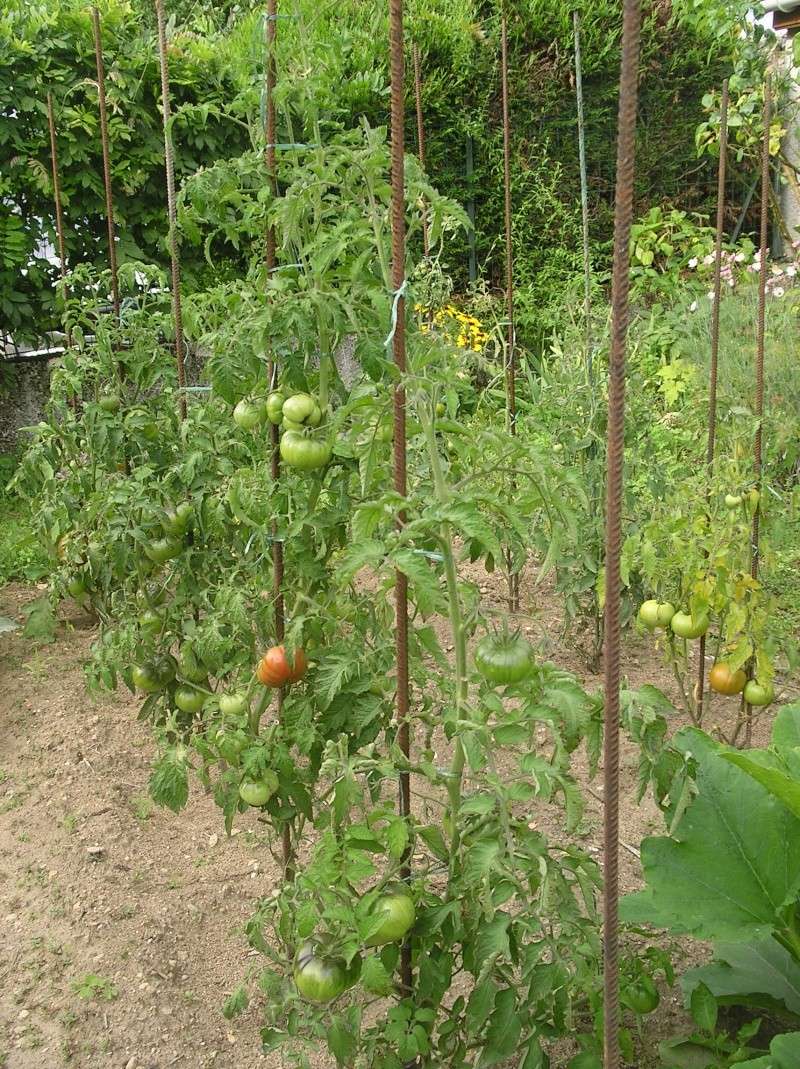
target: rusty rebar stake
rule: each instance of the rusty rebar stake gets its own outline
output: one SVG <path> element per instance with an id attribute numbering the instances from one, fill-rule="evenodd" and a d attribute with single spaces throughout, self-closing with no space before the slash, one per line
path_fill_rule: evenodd
<path id="1" fill-rule="evenodd" d="M 186 420 L 187 411 L 184 338 L 183 333 L 180 264 L 177 236 L 177 222 L 174 156 L 171 127 L 171 114 L 168 60 L 164 12 L 162 0 L 155 0 L 157 20 L 165 149 L 165 163 L 168 209 L 172 309 L 175 334 L 175 353 L 179 391 L 179 409 L 181 420 Z"/>
<path id="2" fill-rule="evenodd" d="M 422 100 L 421 58 L 419 47 L 414 44 L 413 53 L 415 96 L 417 131 L 418 159 L 424 172 L 426 165 L 425 136 Z M 422 213 L 422 227 L 423 249 L 426 258 L 430 251 L 429 240 L 429 233 L 427 213 L 423 204 Z"/>
<path id="3" fill-rule="evenodd" d="M 111 176 L 110 151 L 104 65 L 99 10 L 93 6 L 91 12 L 95 52 L 101 140 L 108 239 L 108 248 L 109 266 L 111 274 L 112 301 L 116 322 L 120 323 L 120 304 L 115 227 Z"/>
<path id="4" fill-rule="evenodd" d="M 630 261 L 629 246 L 633 211 L 636 126 L 641 15 L 639 0 L 623 0 L 622 55 L 620 81 L 612 286 L 612 320 L 609 365 L 607 491 L 606 496 L 606 586 L 604 660 L 605 700 L 604 769 L 603 927 L 604 945 L 604 1069 L 620 1069 L 619 1016 L 619 825 L 621 598 L 620 560 L 621 556 L 626 354 L 629 313 Z"/>
<path id="5" fill-rule="evenodd" d="M 66 283 L 66 256 L 61 192 L 55 120 L 52 93 L 48 92 L 47 99 L 48 120 L 51 151 L 51 172 L 53 187 L 55 218 L 61 280 L 63 297 L 65 304 L 68 296 L 68 291 Z M 65 332 L 67 347 L 71 348 L 72 342 L 71 333 L 65 312 Z M 77 399 L 73 394 L 71 401 L 73 409 L 77 407 Z"/>
<path id="6" fill-rule="evenodd" d="M 709 387 L 709 404 L 706 465 L 707 471 L 706 504 L 710 506 L 711 484 L 715 454 L 719 349 L 722 263 L 722 248 L 724 232 L 724 220 L 728 135 L 727 121 L 729 98 L 729 88 L 727 78 L 722 85 L 720 116 L 720 155 L 718 167 L 717 199 L 713 293 Z M 702 720 L 704 700 L 706 637 L 705 633 L 700 639 L 698 654 L 698 670 L 695 700 L 695 718 L 698 723 Z"/>
<path id="7" fill-rule="evenodd" d="M 398 378 L 394 391 L 394 450 L 393 454 L 394 490 L 404 499 L 407 493 L 405 372 L 406 368 L 405 277 L 405 200 L 404 181 L 405 121 L 403 0 L 389 0 L 390 28 L 391 108 L 391 216 L 392 256 L 391 275 L 397 314 L 393 340 L 393 355 Z M 395 626 L 397 683 L 395 715 L 398 727 L 398 744 L 406 758 L 410 752 L 408 643 L 408 592 L 406 575 L 398 569 L 395 573 Z M 410 777 L 408 771 L 400 771 L 398 808 L 405 819 L 410 817 Z M 402 950 L 401 979 L 404 990 L 410 993 L 412 985 L 410 944 L 405 943 Z M 407 858 L 403 867 L 403 876 L 408 878 L 410 871 Z M 405 518 L 401 512 L 398 522 L 402 525 Z"/>
<path id="8" fill-rule="evenodd" d="M 756 423 L 753 452 L 754 466 L 754 484 L 759 496 L 753 511 L 751 538 L 751 578 L 758 580 L 760 561 L 760 529 L 761 497 L 763 493 L 763 437 L 764 379 L 767 261 L 770 184 L 771 76 L 768 72 L 765 78 L 763 116 L 763 136 L 761 162 L 760 253 L 756 348 L 756 372 L 754 412 Z M 745 745 L 750 747 L 752 739 L 752 706 L 745 702 Z"/>
<path id="9" fill-rule="evenodd" d="M 504 172 L 504 205 L 507 331 L 505 361 L 506 411 L 507 429 L 512 436 L 516 436 L 516 350 L 513 272 L 513 251 L 511 184 L 511 150 L 509 93 L 507 19 L 504 15 L 501 20 L 501 80 Z M 510 551 L 506 556 L 508 572 L 509 597 L 509 612 L 518 612 L 520 607 L 519 574 L 512 571 L 513 564 Z M 512 477 L 511 493 L 515 494 L 516 486 Z"/>
<path id="10" fill-rule="evenodd" d="M 266 30 L 265 109 L 266 124 L 265 135 L 265 163 L 267 178 L 273 198 L 277 197 L 278 191 L 276 142 L 277 121 L 274 96 L 277 83 L 276 47 L 277 29 L 277 0 L 267 0 Z M 283 543 L 276 538 L 277 527 L 274 521 L 272 526 L 273 588 L 273 599 L 276 643 L 282 642 L 285 634 L 284 571 Z M 282 850 L 285 880 L 291 881 L 295 876 L 294 855 L 290 825 L 287 821 L 282 830 Z M 270 423 L 271 477 L 274 484 L 279 480 L 281 467 L 279 450 L 280 430 L 278 426 Z M 273 226 L 268 223 L 265 242 L 265 267 L 269 278 L 276 267 L 277 255 L 276 234 Z M 268 365 L 269 390 L 277 386 L 277 370 L 271 354 Z M 281 718 L 284 700 L 284 688 L 279 688 L 277 698 L 277 715 Z"/>
<path id="11" fill-rule="evenodd" d="M 589 215 L 585 128 L 580 21 L 580 13 L 576 8 L 573 13 L 574 48 L 579 160 L 584 278 L 584 306 L 586 359 L 587 375 L 591 383 L 593 366 L 592 351 L 591 306 L 591 269 Z"/>

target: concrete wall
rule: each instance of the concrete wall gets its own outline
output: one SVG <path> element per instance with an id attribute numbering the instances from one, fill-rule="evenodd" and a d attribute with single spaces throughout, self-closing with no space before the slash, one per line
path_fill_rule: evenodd
<path id="1" fill-rule="evenodd" d="M 35 424 L 41 420 L 49 395 L 51 361 L 35 359 L 16 362 L 3 362 L 0 366 L 0 452 L 8 452 L 24 444 L 24 434 L 20 434 L 21 428 Z"/>

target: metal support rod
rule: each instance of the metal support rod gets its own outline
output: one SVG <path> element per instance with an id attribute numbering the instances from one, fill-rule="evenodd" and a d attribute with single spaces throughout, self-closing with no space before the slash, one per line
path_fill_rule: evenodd
<path id="1" fill-rule="evenodd" d="M 418 156 L 423 172 L 426 166 L 425 138 L 422 97 L 421 62 L 419 46 L 414 45 L 413 53 L 417 131 Z M 430 251 L 429 240 L 429 232 L 427 212 L 423 204 L 422 227 L 423 246 L 424 256 L 428 256 Z"/>
<path id="2" fill-rule="evenodd" d="M 97 7 L 92 7 L 91 12 L 93 29 L 96 65 L 101 141 L 102 149 L 109 255 L 109 264 L 111 275 L 112 301 L 115 317 L 118 323 L 120 319 L 120 307 L 115 228 L 111 179 L 110 155 L 104 67 L 99 13 Z"/>
<path id="3" fill-rule="evenodd" d="M 393 339 L 393 355 L 398 378 L 394 391 L 394 490 L 404 499 L 407 493 L 406 440 L 406 395 L 405 390 L 406 350 L 405 300 L 403 293 L 405 282 L 405 259 L 404 124 L 405 120 L 403 0 L 389 0 L 390 28 L 391 108 L 391 229 L 392 256 L 391 277 L 397 305 L 396 327 Z M 395 712 L 398 729 L 398 744 L 406 758 L 410 751 L 408 644 L 408 596 L 406 575 L 398 569 L 395 574 L 395 622 L 397 683 Z M 399 782 L 399 812 L 405 818 L 410 818 L 410 779 L 408 771 L 401 771 Z M 405 992 L 411 992 L 412 978 L 410 945 L 405 943 L 402 950 L 401 981 Z M 407 858 L 402 873 L 405 878 L 411 876 Z M 398 523 L 403 524 L 406 517 L 401 513 Z"/>
<path id="4" fill-rule="evenodd" d="M 155 0 L 157 20 L 165 149 L 165 167 L 166 173 L 171 271 L 171 298 L 175 337 L 175 353 L 179 390 L 179 409 L 181 421 L 186 419 L 187 411 L 185 368 L 185 352 L 182 319 L 181 282 L 177 229 L 174 154 L 172 141 L 169 73 L 163 0 Z"/>
<path id="5" fill-rule="evenodd" d="M 767 257 L 769 217 L 770 182 L 771 75 L 767 73 L 764 88 L 762 157 L 761 162 L 760 247 L 760 260 L 756 344 L 756 375 L 754 412 L 756 424 L 753 453 L 754 485 L 759 494 L 759 498 L 753 511 L 751 539 L 751 575 L 754 580 L 758 579 L 760 560 L 760 520 L 763 472 L 764 359 L 765 353 L 766 285 L 768 270 Z M 752 738 L 752 707 L 745 703 L 745 745 L 750 746 Z"/>
<path id="6" fill-rule="evenodd" d="M 512 435 L 516 433 L 516 418 L 515 375 L 516 369 L 515 350 L 513 268 L 512 210 L 511 205 L 511 168 L 508 68 L 507 22 L 504 15 L 501 22 L 501 52 L 502 108 L 504 163 L 504 205 L 505 227 L 506 291 L 507 333 L 506 368 L 506 396 L 508 429 Z"/>
<path id="7" fill-rule="evenodd" d="M 468 262 L 469 280 L 473 284 L 477 278 L 477 266 L 475 220 L 476 219 L 475 202 L 472 190 L 472 182 L 474 167 L 474 148 L 472 135 L 468 133 L 466 137 L 466 148 L 465 171 L 469 192 L 466 207 L 471 226 L 468 233 L 469 260 Z"/>
<path id="8" fill-rule="evenodd" d="M 507 429 L 512 436 L 516 435 L 516 352 L 513 276 L 513 251 L 511 185 L 511 155 L 509 101 L 508 54 L 507 20 L 504 15 L 501 21 L 501 67 L 504 179 L 504 207 L 506 278 L 506 305 L 507 327 L 505 362 L 506 404 L 506 417 Z M 506 554 L 509 588 L 509 612 L 519 612 L 519 574 L 512 571 L 512 561 L 510 552 Z M 516 488 L 512 482 L 512 498 Z"/>
<path id="9" fill-rule="evenodd" d="M 66 282 L 66 258 L 62 204 L 58 158 L 56 130 L 52 94 L 48 91 L 47 98 L 47 105 L 51 152 L 51 169 L 53 188 L 56 229 L 61 279 L 63 288 L 63 298 L 66 303 L 68 293 Z M 67 348 L 71 347 L 71 333 L 69 326 L 65 324 Z M 73 396 L 72 401 L 74 408 L 77 399 Z"/>
<path id="10" fill-rule="evenodd" d="M 276 48 L 277 26 L 277 0 L 267 0 L 266 31 L 265 109 L 266 120 L 265 139 L 265 163 L 268 181 L 273 198 L 277 197 L 278 191 L 276 142 L 277 136 L 276 110 L 274 97 L 277 81 Z M 282 642 L 285 634 L 285 607 L 283 590 L 284 570 L 283 543 L 274 536 L 272 543 L 273 568 L 273 598 L 276 643 Z M 295 875 L 294 854 L 291 833 L 291 826 L 287 821 L 282 830 L 282 851 L 285 879 L 291 881 Z M 270 423 L 271 476 L 274 483 L 280 479 L 279 426 Z M 270 223 L 267 227 L 265 246 L 265 265 L 268 278 L 276 267 L 276 236 L 274 228 Z M 270 390 L 277 386 L 277 369 L 271 357 L 268 367 Z M 284 689 L 280 687 L 277 698 L 278 717 L 282 715 L 284 699 Z M 273 521 L 273 537 L 277 532 L 277 526 Z"/>
<path id="11" fill-rule="evenodd" d="M 718 168 L 717 201 L 711 340 L 707 450 L 706 458 L 708 478 L 706 494 L 707 504 L 709 504 L 715 452 L 720 321 L 722 258 L 722 248 L 724 233 L 724 214 L 726 195 L 726 179 L 728 136 L 727 121 L 729 98 L 729 88 L 727 78 L 722 85 L 720 120 L 720 152 Z M 702 720 L 704 702 L 706 635 L 700 638 L 698 658 L 698 672 L 695 699 L 695 718 L 698 723 Z"/>
<path id="12" fill-rule="evenodd" d="M 584 305 L 586 360 L 587 371 L 590 379 L 592 374 L 591 287 L 591 273 L 587 166 L 586 157 L 584 99 L 583 94 L 580 21 L 580 12 L 576 9 L 573 13 L 577 114 L 582 226 L 584 273 Z"/>
<path id="13" fill-rule="evenodd" d="M 620 81 L 612 286 L 612 319 L 609 363 L 605 565 L 606 587 L 604 653 L 605 710 L 604 759 L 603 937 L 604 942 L 604 1069 L 620 1069 L 619 1017 L 619 825 L 621 598 L 620 562 L 621 558 L 626 352 L 629 315 L 630 261 L 629 246 L 633 211 L 636 127 L 641 17 L 639 0 L 623 0 L 622 55 Z"/>

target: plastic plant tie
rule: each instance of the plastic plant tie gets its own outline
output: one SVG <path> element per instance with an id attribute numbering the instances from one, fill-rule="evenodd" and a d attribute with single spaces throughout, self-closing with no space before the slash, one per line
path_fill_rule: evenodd
<path id="1" fill-rule="evenodd" d="M 393 298 L 391 317 L 391 328 L 385 340 L 384 345 L 387 350 L 392 346 L 397 329 L 399 305 L 401 299 L 406 295 L 408 280 L 406 279 L 398 289 L 392 294 Z"/>

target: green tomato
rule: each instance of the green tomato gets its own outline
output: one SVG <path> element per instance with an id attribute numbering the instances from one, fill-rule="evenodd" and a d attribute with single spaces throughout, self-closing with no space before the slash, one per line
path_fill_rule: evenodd
<path id="1" fill-rule="evenodd" d="M 233 414 L 234 422 L 241 428 L 247 430 L 252 430 L 259 426 L 263 422 L 266 417 L 266 411 L 264 406 L 247 399 L 243 399 L 235 406 Z"/>
<path id="2" fill-rule="evenodd" d="M 174 680 L 177 672 L 177 662 L 174 656 L 168 653 L 156 658 L 154 662 L 154 665 L 157 676 L 163 688 Z"/>
<path id="3" fill-rule="evenodd" d="M 184 642 L 181 646 L 178 655 L 178 671 L 182 678 L 193 683 L 199 683 L 205 680 L 208 674 L 207 668 L 203 665 L 195 652 L 194 647 L 188 642 Z"/>
<path id="4" fill-rule="evenodd" d="M 624 986 L 621 992 L 620 998 L 621 1004 L 636 1013 L 642 1015 L 651 1013 L 658 1007 L 660 1000 L 659 992 L 651 978 L 644 973 L 633 981 Z"/>
<path id="5" fill-rule="evenodd" d="M 144 546 L 144 552 L 151 561 L 156 564 L 161 564 L 175 558 L 182 552 L 183 544 L 179 539 L 169 536 L 153 540 Z"/>
<path id="6" fill-rule="evenodd" d="M 657 626 L 661 628 L 666 628 L 670 623 L 676 611 L 674 607 L 671 603 L 661 603 L 658 605 L 657 616 Z"/>
<path id="7" fill-rule="evenodd" d="M 696 639 L 706 634 L 709 628 L 709 618 L 707 614 L 703 613 L 696 617 L 684 612 L 675 612 L 670 621 L 671 630 L 678 636 L 685 639 Z"/>
<path id="8" fill-rule="evenodd" d="M 201 711 L 206 701 L 206 696 L 202 691 L 190 686 L 179 686 L 175 692 L 175 705 L 182 711 L 188 713 L 195 714 Z"/>
<path id="9" fill-rule="evenodd" d="M 774 699 L 774 687 L 770 684 L 761 684 L 752 678 L 746 684 L 744 688 L 744 699 L 747 704 L 757 707 L 766 706 L 770 704 Z"/>
<path id="10" fill-rule="evenodd" d="M 131 673 L 133 683 L 136 688 L 146 693 L 154 693 L 163 689 L 163 684 L 158 672 L 157 666 L 152 662 L 146 662 L 143 664 L 134 666 Z"/>
<path id="11" fill-rule="evenodd" d="M 162 629 L 164 621 L 162 615 L 153 609 L 148 609 L 139 616 L 139 627 L 147 635 L 154 636 L 158 634 Z"/>
<path id="12" fill-rule="evenodd" d="M 742 496 L 740 495 L 726 494 L 724 501 L 726 507 L 732 510 L 741 506 L 742 502 Z"/>
<path id="13" fill-rule="evenodd" d="M 247 745 L 249 740 L 245 732 L 241 730 L 231 731 L 219 729 L 214 738 L 214 743 L 222 759 L 232 766 L 238 766 L 240 755 Z"/>
<path id="14" fill-rule="evenodd" d="M 67 584 L 67 591 L 70 596 L 76 599 L 82 598 L 86 591 L 86 582 L 84 577 L 80 575 L 74 575 L 69 580 Z"/>
<path id="15" fill-rule="evenodd" d="M 189 501 L 182 501 L 174 508 L 167 508 L 162 519 L 162 527 L 167 535 L 175 537 L 183 537 L 190 525 L 194 512 L 193 504 Z"/>
<path id="16" fill-rule="evenodd" d="M 109 414 L 116 414 L 121 409 L 121 401 L 118 395 L 109 393 L 101 396 L 98 403 L 101 410 Z"/>
<path id="17" fill-rule="evenodd" d="M 284 402 L 282 410 L 283 418 L 290 420 L 296 423 L 304 424 L 313 416 L 315 408 L 319 413 L 319 409 L 315 400 L 310 394 L 304 393 L 299 393 L 290 397 Z"/>
<path id="18" fill-rule="evenodd" d="M 304 428 L 304 424 L 296 422 L 292 420 L 284 418 L 281 425 L 284 431 L 302 431 Z"/>
<path id="19" fill-rule="evenodd" d="M 167 595 L 167 591 L 163 584 L 156 582 L 148 582 L 142 593 L 147 607 L 157 607 L 161 605 L 165 602 Z"/>
<path id="20" fill-rule="evenodd" d="M 288 431 L 283 434 L 280 443 L 280 454 L 282 459 L 287 466 L 303 471 L 314 470 L 325 466 L 331 458 L 331 449 L 328 443 L 307 437 L 295 431 Z"/>
<path id="21" fill-rule="evenodd" d="M 241 716 L 248 710 L 248 703 L 246 695 L 236 692 L 237 693 L 223 694 L 220 696 L 219 703 L 220 710 L 224 717 L 228 717 L 233 718 Z"/>
<path id="22" fill-rule="evenodd" d="M 496 685 L 503 685 L 517 683 L 531 675 L 534 668 L 534 654 L 530 643 L 519 634 L 512 635 L 487 635 L 478 644 L 475 654 L 475 664 L 481 675 L 488 681 Z"/>
<path id="23" fill-rule="evenodd" d="M 319 426 L 322 420 L 322 411 L 318 404 L 315 404 L 310 415 L 305 420 L 306 425 L 313 427 Z"/>
<path id="24" fill-rule="evenodd" d="M 639 610 L 638 617 L 641 623 L 650 630 L 655 630 L 658 625 L 658 615 L 659 603 L 653 598 L 642 603 Z"/>
<path id="25" fill-rule="evenodd" d="M 308 1001 L 320 1004 L 331 1002 L 340 996 L 347 989 L 349 980 L 348 969 L 343 958 L 325 957 L 316 943 L 309 941 L 300 946 L 295 962 L 294 979 L 298 992 Z"/>
<path id="26" fill-rule="evenodd" d="M 243 779 L 239 787 L 239 798 L 249 806 L 259 808 L 264 806 L 277 790 L 278 782 L 275 773 L 268 772 L 262 780 Z"/>
<path id="27" fill-rule="evenodd" d="M 402 940 L 415 923 L 415 906 L 413 900 L 405 889 L 383 894 L 375 903 L 370 911 L 371 916 L 383 919 L 380 926 L 366 941 L 366 946 L 373 947 Z"/>
<path id="28" fill-rule="evenodd" d="M 277 390 L 269 394 L 266 403 L 266 407 L 267 417 L 272 424 L 279 425 L 282 419 L 282 409 L 285 402 L 285 395 Z"/>

